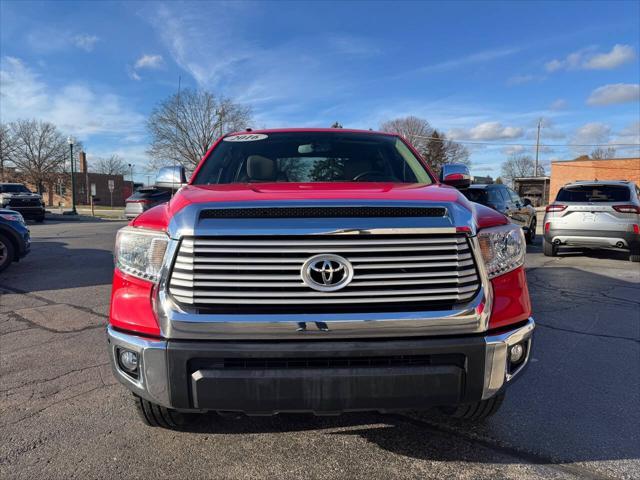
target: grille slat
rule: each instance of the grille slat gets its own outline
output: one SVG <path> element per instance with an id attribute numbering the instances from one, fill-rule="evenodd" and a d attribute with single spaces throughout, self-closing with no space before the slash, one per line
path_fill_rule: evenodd
<path id="1" fill-rule="evenodd" d="M 211 310 L 228 312 L 275 313 L 281 311 L 307 313 L 315 309 L 328 308 L 332 312 L 351 311 L 383 308 L 382 303 L 395 310 L 407 308 L 452 308 L 455 304 L 468 301 L 477 293 L 480 283 L 470 246 L 465 236 L 452 234 L 412 235 L 391 234 L 321 235 L 270 237 L 227 237 L 185 238 L 181 243 L 169 283 L 169 292 L 176 302 L 205 311 Z M 331 254 L 343 256 L 353 265 L 354 278 L 345 288 L 332 292 L 318 292 L 308 287 L 302 280 L 300 273 L 303 263 L 316 254 Z"/>

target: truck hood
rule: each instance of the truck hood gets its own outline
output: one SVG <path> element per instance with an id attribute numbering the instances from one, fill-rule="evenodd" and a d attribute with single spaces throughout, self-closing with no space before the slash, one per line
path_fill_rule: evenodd
<path id="1" fill-rule="evenodd" d="M 379 206 L 439 206 L 447 208 L 447 216 L 437 221 L 434 227 L 454 227 L 465 228 L 473 232 L 480 228 L 508 223 L 505 216 L 486 207 L 471 202 L 456 189 L 442 184 L 424 185 L 418 184 L 370 183 L 335 183 L 269 183 L 206 185 L 189 185 L 180 189 L 168 204 L 153 208 L 141 215 L 133 222 L 134 226 L 157 228 L 164 225 L 174 224 L 172 230 L 188 231 L 197 228 L 194 224 L 206 220 L 199 220 L 199 211 L 204 209 L 256 207 L 341 205 L 350 206 L 374 205 Z M 339 228 L 346 219 L 328 219 Z M 390 227 L 402 220 L 389 218 Z M 274 220 L 258 219 L 252 223 L 269 222 Z M 314 223 L 306 218 L 304 224 Z M 362 223 L 371 219 L 360 220 L 356 223 Z"/>

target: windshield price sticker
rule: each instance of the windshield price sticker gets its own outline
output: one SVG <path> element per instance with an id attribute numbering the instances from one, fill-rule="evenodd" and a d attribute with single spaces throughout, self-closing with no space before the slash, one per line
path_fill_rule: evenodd
<path id="1" fill-rule="evenodd" d="M 242 135 L 237 135 L 226 137 L 222 140 L 228 142 L 245 142 L 263 140 L 269 137 L 265 134 L 240 134 Z"/>

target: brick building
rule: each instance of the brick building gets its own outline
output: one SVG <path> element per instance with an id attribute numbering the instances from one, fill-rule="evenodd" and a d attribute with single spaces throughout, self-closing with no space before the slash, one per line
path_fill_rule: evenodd
<path id="1" fill-rule="evenodd" d="M 551 178 L 549 196 L 549 202 L 554 201 L 559 189 L 566 184 L 573 181 L 584 180 L 630 180 L 640 186 L 640 158 L 617 158 L 597 160 L 586 157 L 581 157 L 574 160 L 551 162 Z"/>
<path id="2" fill-rule="evenodd" d="M 85 152 L 79 152 L 78 171 L 74 173 L 75 181 L 76 205 L 90 205 L 90 193 L 94 191 L 98 200 L 95 205 L 120 207 L 125 206 L 125 199 L 132 194 L 132 186 L 131 181 L 125 181 L 123 175 L 112 175 L 88 172 Z M 53 175 L 49 182 L 41 186 L 41 192 L 43 200 L 48 207 L 56 207 L 60 206 L 68 208 L 71 206 L 71 175 L 68 171 Z M 24 179 L 20 173 L 11 168 L 4 168 L 8 181 L 24 183 L 31 191 L 38 191 L 37 187 Z M 113 182 L 113 193 L 111 194 L 109 187 L 109 181 Z"/>

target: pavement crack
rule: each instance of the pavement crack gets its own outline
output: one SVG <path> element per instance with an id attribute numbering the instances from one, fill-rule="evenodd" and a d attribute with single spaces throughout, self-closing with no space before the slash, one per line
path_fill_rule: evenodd
<path id="1" fill-rule="evenodd" d="M 71 374 L 78 373 L 94 368 L 98 368 L 102 366 L 109 365 L 109 362 L 102 362 L 102 363 L 91 365 L 76 369 L 70 370 L 50 378 L 41 379 L 37 379 L 24 383 L 20 385 L 5 389 L 0 390 L 0 393 L 6 393 L 10 392 L 30 386 L 36 384 L 42 384 L 50 382 L 62 378 Z M 104 384 L 104 381 L 101 382 Z"/>
<path id="2" fill-rule="evenodd" d="M 631 341 L 635 343 L 640 343 L 640 339 L 631 337 L 603 334 L 588 332 L 577 330 L 564 328 L 541 323 L 538 320 L 536 323 L 536 327 L 542 327 L 554 330 L 580 334 L 585 335 L 596 337 L 616 339 L 623 340 Z"/>

